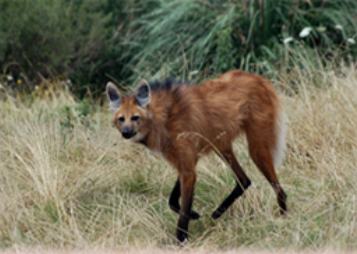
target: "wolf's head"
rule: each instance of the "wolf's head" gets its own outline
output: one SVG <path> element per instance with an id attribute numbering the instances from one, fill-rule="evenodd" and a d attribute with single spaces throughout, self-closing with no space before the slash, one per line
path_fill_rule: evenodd
<path id="1" fill-rule="evenodd" d="M 151 100 L 150 87 L 147 81 L 142 79 L 139 83 L 134 93 L 130 96 L 126 96 L 111 82 L 108 83 L 106 89 L 107 96 L 110 102 L 110 108 L 113 113 L 113 120 L 114 124 L 125 139 L 130 139 L 134 141 L 140 141 L 144 139 L 149 132 L 148 123 L 148 112 L 147 108 Z"/>

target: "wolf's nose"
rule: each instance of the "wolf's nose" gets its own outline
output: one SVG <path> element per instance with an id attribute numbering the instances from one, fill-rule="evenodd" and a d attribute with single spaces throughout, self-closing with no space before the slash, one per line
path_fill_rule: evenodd
<path id="1" fill-rule="evenodd" d="M 124 127 L 122 131 L 122 136 L 127 139 L 131 138 L 131 132 L 129 128 L 125 127 Z"/>

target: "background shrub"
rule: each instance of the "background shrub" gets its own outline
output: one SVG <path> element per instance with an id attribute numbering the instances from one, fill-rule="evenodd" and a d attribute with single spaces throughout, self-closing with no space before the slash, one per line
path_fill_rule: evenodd
<path id="1" fill-rule="evenodd" d="M 2 0 L 0 4 L 0 51 L 1 83 L 21 93 L 33 90 L 43 79 L 71 79 L 72 90 L 81 98 L 89 91 L 96 96 L 101 93 L 106 82 L 111 78 L 121 85 L 134 83 L 138 78 L 158 78 L 171 75 L 198 80 L 208 76 L 234 68 L 239 68 L 268 75 L 291 71 L 288 66 L 302 65 L 307 71 L 310 66 L 322 68 L 332 64 L 331 60 L 355 60 L 357 48 L 354 42 L 357 31 L 357 2 L 353 0 L 327 1 L 323 0 L 298 1 L 290 0 L 241 0 L 237 1 L 225 0 L 162 0 L 140 1 L 126 0 L 119 1 L 111 0 L 31 0 Z M 301 31 L 308 26 L 312 29 L 304 38 L 300 36 Z"/>
<path id="2" fill-rule="evenodd" d="M 88 0 L 84 1 L 76 1 L 36 0 L 32 1 L 16 0 L 6 0 L 0 2 L 0 24 L 1 28 L 0 55 L 1 67 L 6 74 L 11 74 L 15 80 L 23 80 L 22 86 L 17 89 L 24 90 L 31 89 L 30 84 L 38 83 L 42 78 L 58 78 L 58 74 L 70 75 L 82 68 L 87 68 L 100 57 L 103 51 L 103 46 L 107 37 L 106 29 L 112 15 L 102 13 L 101 11 L 105 5 L 105 1 Z"/>
<path id="3" fill-rule="evenodd" d="M 243 0 L 237 1 L 209 1 L 173 0 L 169 1 L 158 1 L 158 7 L 147 15 L 140 17 L 138 21 L 144 24 L 142 30 L 145 35 L 142 39 L 141 51 L 135 59 L 138 73 L 147 73 L 148 62 L 152 68 L 148 69 L 153 74 L 167 62 L 170 66 L 170 70 L 183 74 L 185 70 L 206 69 L 215 74 L 223 64 L 219 61 L 215 61 L 217 55 L 221 54 L 223 31 L 230 31 L 231 40 L 225 40 L 226 47 L 230 49 L 232 55 L 236 55 L 234 63 L 225 64 L 249 71 L 265 72 L 279 69 L 285 66 L 292 59 L 298 61 L 303 51 L 312 49 L 319 55 L 327 55 L 337 49 L 343 50 L 341 57 L 347 54 L 356 55 L 356 47 L 349 47 L 346 39 L 355 37 L 357 30 L 357 24 L 355 15 L 357 8 L 357 2 L 353 0 L 331 1 L 300 1 L 286 0 L 252 1 Z M 299 34 L 306 26 L 312 29 L 309 35 L 304 38 L 300 38 Z M 292 41 L 284 44 L 284 39 L 291 37 Z M 317 54 L 309 52 L 311 57 Z"/>
<path id="4" fill-rule="evenodd" d="M 0 2 L 0 65 L 3 75 L 3 83 L 7 83 L 14 89 L 22 93 L 33 90 L 38 83 L 45 79 L 72 79 L 73 89 L 81 98 L 89 88 L 91 92 L 95 92 L 104 79 L 109 79 L 105 75 L 121 74 L 123 67 L 126 46 L 121 46 L 121 42 L 132 32 L 129 28 L 130 20 L 134 18 L 135 5 L 130 4 L 134 1 L 94 0 L 35 0 L 31 1 L 21 0 L 5 0 Z"/>

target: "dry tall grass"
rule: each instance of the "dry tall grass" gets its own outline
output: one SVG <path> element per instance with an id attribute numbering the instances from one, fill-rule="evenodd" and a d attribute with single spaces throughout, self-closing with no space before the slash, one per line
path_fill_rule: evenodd
<path id="1" fill-rule="evenodd" d="M 0 103 L 0 246 L 14 248 L 24 247 L 97 249 L 102 248 L 165 248 L 174 246 L 176 223 L 178 216 L 169 209 L 167 201 L 176 178 L 176 172 L 159 156 L 138 145 L 122 140 L 118 131 L 111 127 L 110 112 L 97 106 L 96 111 L 83 116 L 83 110 L 66 92 L 52 100 L 38 99 L 31 104 L 9 99 Z M 323 73 L 321 80 L 329 85 L 318 89 L 311 85 L 312 80 L 299 76 L 299 93 L 287 96 L 280 92 L 288 117 L 288 131 L 287 136 L 288 150 L 286 159 L 277 174 L 288 196 L 289 216 L 283 220 L 279 217 L 275 193 L 248 157 L 245 139 L 241 137 L 234 146 L 238 159 L 253 183 L 247 192 L 216 222 L 208 217 L 234 187 L 233 177 L 229 169 L 214 155 L 202 158 L 197 168 L 198 176 L 193 207 L 203 216 L 200 220 L 191 222 L 189 247 L 203 248 L 212 250 L 241 248 L 311 250 L 331 248 L 348 250 L 357 249 L 357 141 L 356 133 L 357 121 L 357 72 L 352 68 L 342 67 L 338 75 L 332 72 Z"/>

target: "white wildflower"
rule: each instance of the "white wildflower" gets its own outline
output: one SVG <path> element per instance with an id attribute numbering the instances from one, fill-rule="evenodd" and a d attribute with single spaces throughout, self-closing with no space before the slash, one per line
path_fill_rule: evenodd
<path id="1" fill-rule="evenodd" d="M 38 90 L 39 88 L 39 86 L 37 84 L 35 87 L 35 90 Z"/>
<path id="2" fill-rule="evenodd" d="M 357 43 L 356 42 L 353 38 L 348 38 L 347 41 L 347 43 L 352 44 L 352 45 Z"/>
<path id="3" fill-rule="evenodd" d="M 6 76 L 8 81 L 12 81 L 13 79 L 14 78 L 10 75 L 8 75 Z"/>
<path id="4" fill-rule="evenodd" d="M 188 74 L 193 75 L 194 75 L 198 73 L 200 71 L 197 70 L 193 70 L 195 71 L 192 71 Z"/>
<path id="5" fill-rule="evenodd" d="M 326 27 L 321 25 L 315 29 L 317 30 L 317 31 L 322 33 L 326 31 Z"/>
<path id="6" fill-rule="evenodd" d="M 343 28 L 341 25 L 335 25 L 335 27 L 334 28 L 338 30 L 341 30 L 342 32 Z"/>
<path id="7" fill-rule="evenodd" d="M 308 36 L 312 30 L 312 28 L 310 27 L 305 27 L 300 33 L 300 35 L 299 33 L 300 38 L 304 38 Z"/>
<path id="8" fill-rule="evenodd" d="M 293 41 L 294 39 L 292 37 L 288 37 L 284 39 L 283 42 L 285 44 L 286 44 Z"/>

